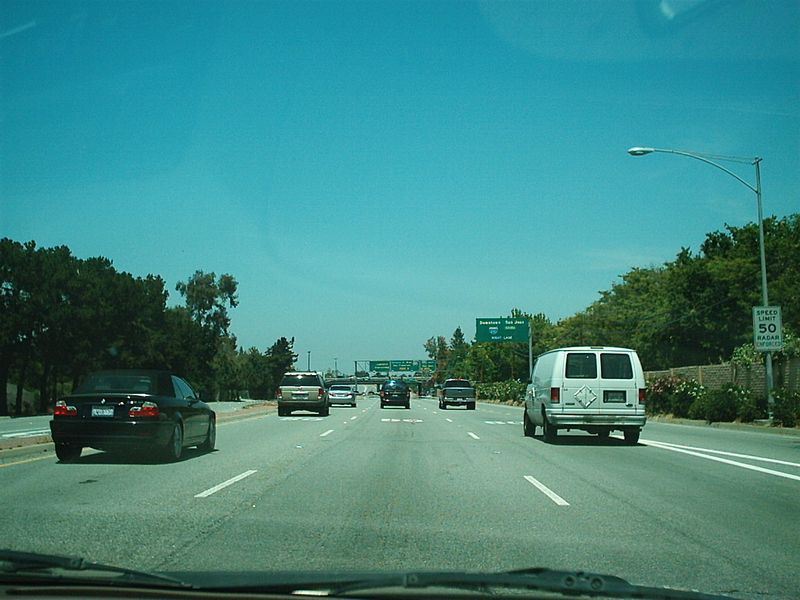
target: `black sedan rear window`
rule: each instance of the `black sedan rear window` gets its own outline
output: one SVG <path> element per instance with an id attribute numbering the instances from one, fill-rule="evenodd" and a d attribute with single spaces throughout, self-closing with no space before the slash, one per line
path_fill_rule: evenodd
<path id="1" fill-rule="evenodd" d="M 157 394 L 157 382 L 155 377 L 148 375 L 120 374 L 100 374 L 89 376 L 79 387 L 75 393 L 112 392 L 146 393 Z"/>

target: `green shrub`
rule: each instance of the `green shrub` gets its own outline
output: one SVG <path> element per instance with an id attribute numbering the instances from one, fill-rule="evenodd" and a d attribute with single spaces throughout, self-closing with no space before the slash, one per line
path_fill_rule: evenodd
<path id="1" fill-rule="evenodd" d="M 670 376 L 649 380 L 646 385 L 646 412 L 652 415 L 665 414 L 670 412 L 671 400 L 675 388 L 681 380 L 679 377 Z"/>
<path id="2" fill-rule="evenodd" d="M 751 393 L 739 404 L 737 417 L 743 423 L 751 423 L 758 419 L 764 419 L 768 417 L 767 405 L 767 401 L 765 397 L 756 397 L 755 394 Z"/>
<path id="3" fill-rule="evenodd" d="M 480 383 L 475 385 L 477 398 L 481 400 L 493 402 L 510 402 L 516 404 L 522 404 L 524 399 L 526 384 L 515 380 L 506 380 L 508 381 L 489 383 Z"/>
<path id="4" fill-rule="evenodd" d="M 690 418 L 701 419 L 711 422 L 732 422 L 738 418 L 743 421 L 751 421 L 763 414 L 760 410 L 754 396 L 750 390 L 741 386 L 729 384 L 719 389 L 709 390 L 695 400 L 689 411 Z"/>
<path id="5" fill-rule="evenodd" d="M 785 427 L 795 427 L 800 419 L 800 392 L 791 392 L 784 388 L 774 390 L 775 402 L 773 412 L 773 418 Z"/>
<path id="6" fill-rule="evenodd" d="M 706 420 L 707 408 L 706 396 L 703 396 L 696 399 L 695 400 L 690 407 L 688 412 L 688 416 L 690 419 L 701 420 Z"/>
<path id="7" fill-rule="evenodd" d="M 682 418 L 689 417 L 689 410 L 694 403 L 706 393 L 706 388 L 693 379 L 686 379 L 679 382 L 676 386 L 671 398 L 670 407 L 670 411 L 672 415 L 678 418 Z"/>
<path id="8" fill-rule="evenodd" d="M 737 418 L 740 399 L 744 400 L 748 396 L 748 391 L 733 385 L 728 385 L 721 389 L 712 390 L 707 393 L 705 399 L 705 413 L 704 418 L 709 422 L 732 422 Z"/>

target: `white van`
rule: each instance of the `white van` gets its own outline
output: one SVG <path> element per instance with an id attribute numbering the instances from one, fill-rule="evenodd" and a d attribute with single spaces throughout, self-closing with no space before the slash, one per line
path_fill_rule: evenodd
<path id="1" fill-rule="evenodd" d="M 534 436 L 537 426 L 542 426 L 544 441 L 553 442 L 559 429 L 576 429 L 606 437 L 614 430 L 622 431 L 627 444 L 637 444 L 642 426 L 646 424 L 645 405 L 645 380 L 639 357 L 633 349 L 593 346 L 561 348 L 542 353 L 536 360 L 531 381 L 526 390 L 523 423 L 525 436 Z"/>

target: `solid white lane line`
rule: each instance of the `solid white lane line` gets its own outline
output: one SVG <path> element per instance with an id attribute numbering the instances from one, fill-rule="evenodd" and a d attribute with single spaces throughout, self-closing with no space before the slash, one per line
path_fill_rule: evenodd
<path id="1" fill-rule="evenodd" d="M 536 487 L 558 505 L 563 506 L 569 506 L 569 503 L 546 486 L 531 476 L 524 476 L 524 478 Z"/>
<path id="2" fill-rule="evenodd" d="M 795 463 L 781 460 L 729 452 L 710 449 L 690 446 L 681 445 L 664 442 L 652 442 L 648 440 L 639 440 L 643 443 L 647 444 L 652 443 L 684 449 L 723 455 L 738 458 L 747 459 L 800 468 L 800 463 Z"/>
<path id="3" fill-rule="evenodd" d="M 467 432 L 468 435 L 477 440 L 478 440 L 480 439 L 481 438 L 472 432 Z"/>
<path id="4" fill-rule="evenodd" d="M 331 429 L 327 431 L 321 434 L 320 433 L 320 437 L 325 437 L 332 433 L 335 430 Z"/>
<path id="5" fill-rule="evenodd" d="M 649 441 L 641 441 L 641 443 L 655 447 L 682 453 L 719 462 L 730 465 L 740 467 L 746 469 L 789 479 L 800 481 L 800 476 L 761 467 L 727 459 L 681 448 L 659 442 Z"/>
<path id="6" fill-rule="evenodd" d="M 50 429 L 41 429 L 39 430 L 25 430 L 8 432 L 0 435 L 0 437 L 8 439 L 22 438 L 39 436 L 40 435 L 50 435 Z"/>
<path id="7" fill-rule="evenodd" d="M 209 496 L 257 472 L 257 470 L 248 470 L 224 482 L 195 495 L 194 498 L 201 498 Z"/>

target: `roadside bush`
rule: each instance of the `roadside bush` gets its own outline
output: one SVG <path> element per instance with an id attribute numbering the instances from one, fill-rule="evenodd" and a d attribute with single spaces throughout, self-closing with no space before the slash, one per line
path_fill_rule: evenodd
<path id="1" fill-rule="evenodd" d="M 747 403 L 751 395 L 750 391 L 743 387 L 729 384 L 720 389 L 709 390 L 701 397 L 697 399 L 690 409 L 690 417 L 696 419 L 703 419 L 709 422 L 732 422 L 740 415 L 740 408 Z"/>
<path id="2" fill-rule="evenodd" d="M 646 409 L 647 413 L 653 415 L 670 413 L 671 399 L 677 385 L 681 381 L 680 377 L 662 377 L 655 379 L 649 380 L 646 385 Z"/>
<path id="3" fill-rule="evenodd" d="M 508 381 L 488 383 L 479 383 L 475 386 L 478 399 L 491 402 L 521 404 L 524 402 L 524 396 L 526 388 L 526 384 L 515 380 L 508 380 Z"/>
<path id="4" fill-rule="evenodd" d="M 678 418 L 685 418 L 690 416 L 690 409 L 695 402 L 704 395 L 706 388 L 693 379 L 685 379 L 675 376 L 654 379 L 647 383 L 647 393 L 646 410 L 650 415 L 663 414 L 670 414 Z"/>
<path id="5" fill-rule="evenodd" d="M 774 391 L 775 403 L 773 413 L 773 418 L 778 421 L 785 427 L 796 427 L 800 418 L 800 392 L 790 392 L 785 387 Z"/>
<path id="6" fill-rule="evenodd" d="M 757 419 L 764 419 L 768 417 L 767 402 L 766 397 L 757 397 L 754 393 L 750 392 L 748 396 L 739 404 L 738 411 L 738 418 L 743 423 L 751 423 Z"/>

